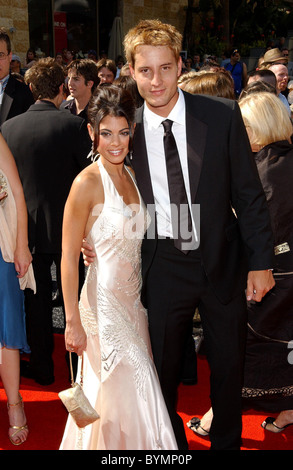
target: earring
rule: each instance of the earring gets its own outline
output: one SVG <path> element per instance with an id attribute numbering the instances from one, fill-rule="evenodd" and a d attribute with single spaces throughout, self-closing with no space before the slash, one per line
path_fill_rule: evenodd
<path id="1" fill-rule="evenodd" d="M 97 151 L 96 153 L 94 147 L 94 142 L 92 141 L 91 151 L 89 153 L 87 157 L 87 158 L 91 158 L 91 161 L 94 162 L 100 157 L 100 155 Z"/>

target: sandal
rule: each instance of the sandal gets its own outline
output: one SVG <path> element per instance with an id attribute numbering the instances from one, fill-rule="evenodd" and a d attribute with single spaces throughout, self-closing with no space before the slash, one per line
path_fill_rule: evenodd
<path id="1" fill-rule="evenodd" d="M 282 427 L 278 427 L 275 423 L 275 418 L 271 417 L 267 417 L 265 421 L 264 420 L 262 424 L 260 426 L 266 430 L 276 433 L 279 433 L 283 431 L 289 426 L 293 425 L 293 423 L 290 423 L 281 428 Z"/>
<path id="2" fill-rule="evenodd" d="M 209 431 L 205 430 L 201 425 L 201 420 L 197 417 L 193 417 L 187 424 L 187 426 L 194 432 L 200 435 L 201 436 L 205 437 L 209 435 Z"/>
<path id="3" fill-rule="evenodd" d="M 9 429 L 12 429 L 16 431 L 10 435 L 9 434 L 9 438 L 12 444 L 17 446 L 20 445 L 26 441 L 26 439 L 22 440 L 21 439 L 19 435 L 18 440 L 13 440 L 13 439 L 19 432 L 28 430 L 28 427 L 26 423 L 25 424 L 21 426 L 11 425 L 10 424 Z M 23 409 L 24 405 L 23 404 L 23 400 L 20 394 L 19 395 L 19 400 L 18 402 L 13 404 L 7 403 L 8 412 L 10 408 L 13 407 L 21 405 Z"/>

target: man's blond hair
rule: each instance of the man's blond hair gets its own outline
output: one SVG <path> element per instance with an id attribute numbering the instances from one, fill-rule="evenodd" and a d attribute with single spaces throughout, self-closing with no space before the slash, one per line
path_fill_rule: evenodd
<path id="1" fill-rule="evenodd" d="M 182 34 L 172 25 L 163 23 L 158 20 L 142 20 L 133 28 L 129 30 L 125 37 L 124 42 L 125 55 L 127 62 L 134 67 L 136 48 L 141 45 L 160 46 L 168 46 L 174 54 L 176 60 L 179 60 L 182 43 Z"/>

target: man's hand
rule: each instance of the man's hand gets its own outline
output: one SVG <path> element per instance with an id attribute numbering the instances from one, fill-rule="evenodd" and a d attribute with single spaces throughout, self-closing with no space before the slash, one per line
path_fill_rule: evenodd
<path id="1" fill-rule="evenodd" d="M 252 300 L 260 302 L 265 295 L 270 290 L 274 287 L 275 283 L 271 270 L 262 270 L 258 271 L 251 271 L 248 273 L 247 286 L 247 291 L 246 293 L 248 301 Z"/>
<path id="2" fill-rule="evenodd" d="M 94 251 L 93 252 L 93 247 L 89 244 L 85 238 L 83 240 L 81 251 L 82 252 L 85 266 L 88 266 L 93 262 L 96 255 Z"/>

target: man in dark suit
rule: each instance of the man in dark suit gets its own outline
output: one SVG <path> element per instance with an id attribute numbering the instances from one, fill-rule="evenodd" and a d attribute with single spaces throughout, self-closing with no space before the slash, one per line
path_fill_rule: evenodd
<path id="1" fill-rule="evenodd" d="M 11 44 L 9 36 L 3 28 L 0 28 L 0 125 L 7 120 L 24 112 L 34 103 L 33 96 L 28 86 L 18 80 L 10 74 L 10 65 L 12 58 Z"/>
<path id="2" fill-rule="evenodd" d="M 26 296 L 27 333 L 31 351 L 29 368 L 31 376 L 40 384 L 46 385 L 54 382 L 54 373 L 52 357 L 53 347 L 52 312 L 52 293 L 51 264 L 55 263 L 58 271 L 60 267 L 63 209 L 73 180 L 82 169 L 88 165 L 87 156 L 91 147 L 91 143 L 84 120 L 67 112 L 59 109 L 63 99 L 64 73 L 63 68 L 50 58 L 39 61 L 27 71 L 26 78 L 36 101 L 28 111 L 5 122 L 2 126 L 1 131 L 15 158 L 23 186 L 29 217 L 29 245 L 33 255 L 33 265 L 37 288 L 36 296 L 27 289 Z"/>
<path id="3" fill-rule="evenodd" d="M 181 72 L 181 34 L 172 26 L 151 20 L 141 22 L 126 35 L 124 44 L 128 63 L 141 95 L 145 100 L 145 105 L 138 110 L 133 147 L 133 164 L 139 188 L 152 216 L 152 225 L 142 245 L 142 301 L 148 310 L 150 333 L 154 357 L 163 392 L 180 449 L 188 449 L 183 423 L 176 411 L 177 388 L 191 321 L 197 306 L 200 312 L 204 330 L 205 346 L 211 372 L 211 400 L 214 416 L 210 431 L 211 448 L 215 450 L 228 449 L 240 449 L 241 437 L 241 394 L 246 324 L 246 297 L 258 301 L 273 287 L 274 281 L 270 269 L 272 265 L 273 241 L 265 199 L 238 105 L 233 101 L 185 93 L 177 88 L 177 80 Z M 177 249 L 176 232 L 171 207 L 177 204 L 195 210 L 187 232 L 191 234 L 196 243 L 192 246 L 185 238 Z M 166 160 L 174 150 L 179 157 L 182 169 L 175 169 L 172 176 L 168 172 L 173 164 Z M 182 172 L 183 181 L 171 183 L 172 178 Z M 176 195 L 182 192 L 182 201 L 187 199 L 188 203 L 175 201 Z M 166 118 L 173 124 L 170 132 L 167 128 Z M 175 143 L 169 144 L 169 138 L 175 138 Z M 173 197 L 173 185 L 177 190 Z"/>

